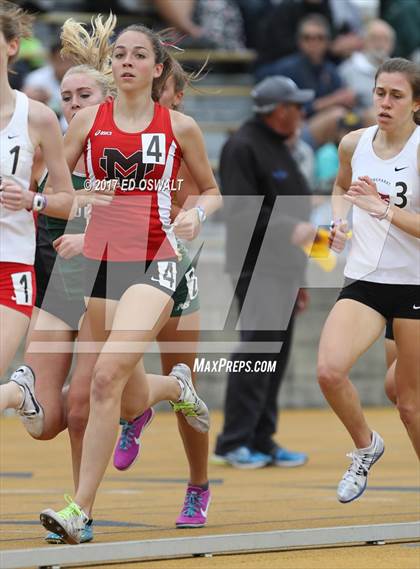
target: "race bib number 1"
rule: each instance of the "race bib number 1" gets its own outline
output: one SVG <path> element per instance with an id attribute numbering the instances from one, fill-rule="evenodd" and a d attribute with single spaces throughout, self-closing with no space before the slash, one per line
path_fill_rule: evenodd
<path id="1" fill-rule="evenodd" d="M 13 284 L 14 294 L 14 299 L 17 305 L 25 305 L 32 306 L 32 297 L 33 293 L 32 286 L 32 275 L 30 271 L 26 272 L 15 273 L 11 275 Z"/>

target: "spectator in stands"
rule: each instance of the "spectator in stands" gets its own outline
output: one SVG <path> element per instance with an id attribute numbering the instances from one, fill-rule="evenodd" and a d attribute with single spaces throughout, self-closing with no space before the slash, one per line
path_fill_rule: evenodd
<path id="1" fill-rule="evenodd" d="M 153 0 L 154 5 L 161 18 L 185 36 L 179 44 L 183 48 L 201 48 L 206 49 L 213 48 L 233 50 L 244 48 L 244 34 L 242 17 L 239 9 L 234 0 L 213 0 L 209 2 L 205 0 L 167 0 Z"/>
<path id="2" fill-rule="evenodd" d="M 364 124 L 362 117 L 356 113 L 349 111 L 338 121 L 337 132 L 337 136 L 335 141 L 325 144 L 316 152 L 315 165 L 315 182 L 317 191 L 321 193 L 330 195 L 332 191 L 334 182 L 338 173 L 339 163 L 338 147 L 341 140 L 349 132 L 363 128 Z"/>
<path id="3" fill-rule="evenodd" d="M 420 4 L 419 0 L 380 0 L 380 16 L 389 23 L 395 31 L 396 37 L 395 56 L 415 59 L 414 58 L 419 57 L 420 47 Z"/>
<path id="4" fill-rule="evenodd" d="M 269 77 L 256 86 L 252 93 L 256 115 L 231 136 L 223 148 L 220 163 L 221 188 L 225 198 L 226 230 L 226 269 L 230 275 L 240 311 L 241 329 L 241 345 L 231 357 L 232 369 L 228 376 L 223 433 L 219 435 L 213 459 L 214 463 L 227 463 L 239 468 L 258 468 L 270 464 L 281 466 L 298 466 L 306 463 L 307 455 L 301 452 L 292 452 L 279 446 L 273 439 L 277 426 L 277 397 L 288 359 L 291 344 L 294 306 L 298 296 L 298 310 L 306 305 L 307 297 L 304 292 L 298 293 L 303 281 L 307 258 L 300 247 L 314 240 L 314 227 L 308 222 L 311 206 L 310 190 L 293 157 L 287 142 L 295 137 L 301 123 L 301 107 L 313 97 L 313 90 L 300 90 L 288 77 Z M 275 369 L 269 369 L 267 364 L 275 364 Z M 241 367 L 245 362 L 249 365 L 248 369 Z"/>
<path id="5" fill-rule="evenodd" d="M 9 75 L 9 81 L 13 89 L 22 90 L 25 77 L 32 71 L 42 66 L 45 62 L 45 53 L 41 41 L 37 38 L 31 37 L 29 38 L 22 38 L 20 42 L 19 58 L 11 67 L 12 72 Z"/>
<path id="6" fill-rule="evenodd" d="M 365 39 L 365 45 L 363 51 L 356 52 L 348 59 L 339 66 L 339 73 L 342 79 L 343 83 L 353 90 L 357 98 L 356 107 L 359 112 L 368 109 L 372 109 L 372 94 L 374 86 L 375 75 L 378 67 L 387 59 L 392 55 L 395 43 L 395 33 L 392 27 L 383 20 L 377 19 L 372 21 L 367 25 Z M 370 124 L 374 123 L 374 116 Z"/>
<path id="7" fill-rule="evenodd" d="M 258 27 L 256 44 L 258 55 L 258 66 L 269 63 L 296 52 L 298 48 L 296 32 L 300 23 L 309 15 L 316 14 L 324 16 L 328 21 L 332 36 L 332 41 L 329 46 L 330 54 L 334 59 L 341 60 L 349 56 L 354 51 L 362 48 L 362 41 L 361 34 L 363 26 L 358 7 L 350 0 L 284 0 L 273 4 L 272 8 L 267 10 L 265 17 L 261 19 Z"/>
<path id="8" fill-rule="evenodd" d="M 315 99 L 305 106 L 307 120 L 302 131 L 302 136 L 314 149 L 327 142 L 335 140 L 337 131 L 337 121 L 344 115 L 347 110 L 352 108 L 356 99 L 353 91 L 344 86 L 338 73 L 336 65 L 326 58 L 329 44 L 329 29 L 328 22 L 323 16 L 316 14 L 308 15 L 298 26 L 298 40 L 299 52 L 260 67 L 257 73 L 257 79 L 278 74 L 290 77 L 302 89 L 313 89 L 315 93 Z"/>
<path id="9" fill-rule="evenodd" d="M 332 15 L 331 31 L 332 29 L 332 41 L 329 50 L 330 56 L 337 64 L 349 57 L 355 51 L 362 49 L 363 45 L 363 30 L 364 26 L 359 7 L 355 4 L 353 0 L 328 0 Z"/>
<path id="10" fill-rule="evenodd" d="M 241 12 L 244 25 L 246 44 L 246 48 L 254 49 L 257 47 L 258 37 L 258 27 L 256 23 L 261 21 L 271 10 L 273 6 L 272 0 L 234 0 Z"/>
<path id="11" fill-rule="evenodd" d="M 61 100 L 60 83 L 66 72 L 71 66 L 71 61 L 61 57 L 60 51 L 61 49 L 61 43 L 58 42 L 50 48 L 49 60 L 48 64 L 28 74 L 25 79 L 23 89 L 26 94 L 31 98 L 41 101 L 49 106 L 59 115 L 61 107 Z"/>

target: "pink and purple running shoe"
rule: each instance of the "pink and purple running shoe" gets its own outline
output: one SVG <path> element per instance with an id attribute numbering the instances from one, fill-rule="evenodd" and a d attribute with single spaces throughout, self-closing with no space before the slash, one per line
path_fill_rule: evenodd
<path id="1" fill-rule="evenodd" d="M 211 500 L 210 489 L 205 490 L 198 486 L 188 485 L 183 507 L 181 513 L 176 521 L 176 527 L 180 529 L 183 528 L 200 528 L 205 526 L 207 521 L 208 511 Z"/>
<path id="2" fill-rule="evenodd" d="M 122 431 L 114 452 L 113 464 L 117 470 L 127 470 L 132 466 L 138 457 L 140 446 L 140 438 L 142 433 L 151 422 L 153 419 L 155 413 L 153 408 L 148 408 L 144 413 L 132 421 L 120 420 L 120 424 L 122 425 Z"/>

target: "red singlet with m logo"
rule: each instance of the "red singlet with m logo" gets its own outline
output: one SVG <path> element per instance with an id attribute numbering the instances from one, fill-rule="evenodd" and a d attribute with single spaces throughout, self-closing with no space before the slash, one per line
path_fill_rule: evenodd
<path id="1" fill-rule="evenodd" d="M 110 100 L 100 105 L 93 125 L 86 138 L 84 152 L 86 169 L 91 190 L 104 190 L 107 186 L 116 188 L 114 199 L 110 205 L 93 207 L 85 238 L 84 255 L 90 259 L 116 261 L 136 261 L 172 258 L 176 256 L 176 242 L 171 225 L 170 215 L 172 194 L 177 188 L 176 180 L 181 160 L 181 151 L 172 129 L 169 109 L 155 103 L 153 120 L 144 131 L 132 133 L 121 131 L 116 125 L 113 118 L 114 101 Z"/>

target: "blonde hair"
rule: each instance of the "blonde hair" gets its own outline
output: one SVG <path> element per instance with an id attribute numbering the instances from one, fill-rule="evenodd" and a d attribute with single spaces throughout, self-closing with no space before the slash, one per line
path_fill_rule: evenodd
<path id="1" fill-rule="evenodd" d="M 91 19 L 91 24 L 92 30 L 90 34 L 82 24 L 77 22 L 71 18 L 65 21 L 62 27 L 61 38 L 62 45 L 61 54 L 64 57 L 69 59 L 76 64 L 66 72 L 65 77 L 74 74 L 82 73 L 91 76 L 97 83 L 101 89 L 104 96 L 111 94 L 115 91 L 111 67 L 111 62 L 112 44 L 110 40 L 113 34 L 117 21 L 116 16 L 110 13 L 106 21 L 102 22 L 102 15 L 100 14 Z"/>
<path id="2" fill-rule="evenodd" d="M 0 0 L 0 29 L 7 43 L 14 39 L 18 39 L 25 37 L 30 37 L 32 33 L 32 25 L 34 18 L 33 16 L 13 3 L 5 0 Z M 18 54 L 8 58 L 10 64 L 16 59 Z"/>

